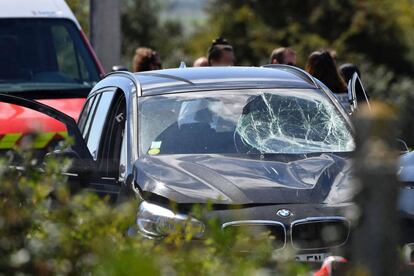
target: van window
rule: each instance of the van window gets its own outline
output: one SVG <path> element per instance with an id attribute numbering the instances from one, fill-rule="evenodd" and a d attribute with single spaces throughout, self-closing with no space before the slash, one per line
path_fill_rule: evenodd
<path id="1" fill-rule="evenodd" d="M 44 19 L 20 18 L 18 19 L 0 19 L 0 91 L 8 92 L 30 90 L 54 90 L 91 88 L 99 79 L 99 71 L 76 26 L 72 21 L 65 19 Z"/>
<path id="2" fill-rule="evenodd" d="M 82 59 L 77 51 L 76 46 L 70 36 L 68 29 L 61 25 L 51 26 L 51 28 L 54 45 L 56 51 L 56 55 L 59 71 L 64 74 L 68 76 L 72 79 L 77 80 L 81 82 L 88 79 L 87 70 L 84 63 Z"/>

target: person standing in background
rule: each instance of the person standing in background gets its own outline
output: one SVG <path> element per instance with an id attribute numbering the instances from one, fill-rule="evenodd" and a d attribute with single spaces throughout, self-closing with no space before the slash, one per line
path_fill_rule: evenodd
<path id="1" fill-rule="evenodd" d="M 211 66 L 233 66 L 235 63 L 235 57 L 234 53 L 233 48 L 228 42 L 226 39 L 219 37 L 213 41 L 208 51 L 208 64 Z"/>
<path id="2" fill-rule="evenodd" d="M 327 51 L 314 51 L 308 58 L 305 70 L 314 77 L 322 82 L 334 93 L 338 94 L 343 93 L 347 93 L 347 86 L 345 82 L 340 75 L 336 66 L 336 64 L 330 53 Z"/>
<path id="3" fill-rule="evenodd" d="M 205 56 L 201 57 L 200 57 L 195 60 L 193 64 L 193 67 L 204 67 L 209 66 L 208 60 L 207 57 L 203 57 Z"/>
<path id="4" fill-rule="evenodd" d="M 348 63 L 341 65 L 339 68 L 339 70 L 342 76 L 347 84 L 352 77 L 355 72 L 358 74 L 359 78 L 361 78 L 361 74 L 359 69 L 355 64 Z"/>
<path id="5" fill-rule="evenodd" d="M 161 60 L 159 53 L 155 51 L 150 48 L 144 47 L 140 47 L 136 49 L 135 54 L 132 61 L 132 68 L 133 72 L 141 72 L 146 71 L 157 70 L 162 69 L 162 65 Z"/>
<path id="6" fill-rule="evenodd" d="M 351 108 L 348 97 L 348 91 L 347 86 L 345 82 L 341 76 L 337 68 L 336 63 L 329 51 L 323 50 L 325 51 L 317 51 L 312 53 L 308 58 L 305 70 L 314 77 L 321 81 L 325 85 L 332 91 L 339 102 L 343 107 L 346 111 L 351 112 Z"/>
<path id="7" fill-rule="evenodd" d="M 270 58 L 270 64 L 285 64 L 287 65 L 296 66 L 296 53 L 293 49 L 289 48 L 281 47 L 282 48 L 277 48 L 272 51 Z"/>

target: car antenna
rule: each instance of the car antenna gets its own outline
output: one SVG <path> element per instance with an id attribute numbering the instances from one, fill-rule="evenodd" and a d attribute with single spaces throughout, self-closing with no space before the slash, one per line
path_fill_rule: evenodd
<path id="1" fill-rule="evenodd" d="M 185 62 L 183 61 L 181 61 L 179 67 L 180 68 L 186 68 L 187 67 Z"/>

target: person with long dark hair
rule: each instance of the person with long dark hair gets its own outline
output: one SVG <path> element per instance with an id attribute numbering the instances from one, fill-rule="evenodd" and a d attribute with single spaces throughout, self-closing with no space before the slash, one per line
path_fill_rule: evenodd
<path id="1" fill-rule="evenodd" d="M 330 53 L 327 51 L 314 51 L 308 58 L 306 66 L 306 71 L 316 78 L 322 82 L 334 93 L 338 94 L 347 92 L 347 86 L 345 82 L 338 71 L 336 64 Z"/>

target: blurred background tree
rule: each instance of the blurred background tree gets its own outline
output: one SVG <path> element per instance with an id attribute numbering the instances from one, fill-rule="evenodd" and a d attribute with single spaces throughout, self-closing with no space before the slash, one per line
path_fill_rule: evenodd
<path id="1" fill-rule="evenodd" d="M 82 28 L 86 34 L 89 34 L 89 1 L 79 0 L 66 0 L 67 3 L 77 18 L 77 19 L 82 27 Z"/>
<path id="2" fill-rule="evenodd" d="M 181 59 L 192 59 L 205 54 L 212 39 L 220 35 L 226 37 L 235 47 L 239 65 L 259 65 L 267 62 L 272 49 L 279 46 L 290 46 L 298 52 L 299 64 L 303 67 L 310 52 L 322 48 L 331 48 L 337 51 L 339 62 L 354 62 L 360 64 L 366 63 L 385 66 L 394 73 L 410 76 L 414 71 L 414 37 L 412 33 L 414 29 L 414 0 L 327 0 L 282 0 L 278 1 L 266 0 L 230 0 L 225 2 L 217 0 L 188 1 L 176 0 L 121 0 L 122 14 L 123 54 L 128 63 L 137 46 L 147 46 L 157 49 L 171 66 L 176 66 Z M 69 4 L 78 18 L 86 32 L 88 31 L 88 13 L 89 7 L 87 1 L 68 0 Z"/>
<path id="3" fill-rule="evenodd" d="M 123 64 L 130 68 L 133 56 L 137 47 L 149 47 L 154 49 L 160 53 L 162 58 L 164 67 L 177 67 L 182 59 L 189 61 L 189 57 L 184 54 L 182 49 L 185 41 L 183 39 L 184 34 L 181 22 L 173 17 L 167 17 L 168 9 L 173 3 L 169 3 L 165 0 L 121 0 L 121 12 L 122 16 L 121 20 L 122 34 L 122 60 Z M 85 33 L 89 34 L 89 1 L 73 0 L 67 0 L 67 3 L 75 14 Z"/>
<path id="4" fill-rule="evenodd" d="M 122 35 L 123 39 L 122 44 L 123 60 L 126 65 L 130 66 L 132 58 L 137 47 L 148 47 L 152 48 L 160 53 L 164 67 L 177 67 L 184 56 L 182 49 L 185 42 L 183 38 L 183 29 L 181 23 L 175 19 L 167 19 L 163 20 L 161 16 L 161 12 L 166 9 L 165 3 L 157 0 L 121 0 L 122 28 Z"/>
<path id="5" fill-rule="evenodd" d="M 306 1 L 296 0 L 283 0 L 279 1 L 265 0 L 258 1 L 232 0 L 228 1 L 210 0 L 207 6 L 209 16 L 207 24 L 198 30 L 189 46 L 189 52 L 199 54 L 204 51 L 213 36 L 222 35 L 234 44 L 239 64 L 250 65 L 259 65 L 267 62 L 272 49 L 279 46 L 290 46 L 297 50 L 299 57 L 299 65 L 304 66 L 307 57 L 311 52 L 320 48 L 332 48 L 338 52 L 339 61 L 349 61 L 359 63 L 368 61 L 374 64 L 382 64 L 399 73 L 411 74 L 413 70 L 413 60 L 410 60 L 410 44 L 408 40 L 412 30 L 406 27 L 414 22 L 413 9 L 414 5 L 413 1 L 366 0 L 362 1 L 350 0 L 310 0 Z"/>

